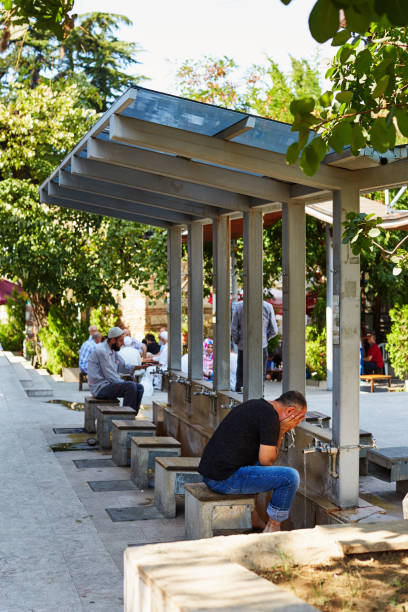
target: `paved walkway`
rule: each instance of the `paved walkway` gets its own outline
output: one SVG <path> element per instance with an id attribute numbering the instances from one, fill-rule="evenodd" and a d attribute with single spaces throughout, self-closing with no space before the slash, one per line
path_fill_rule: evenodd
<path id="1" fill-rule="evenodd" d="M 110 455 L 99 451 L 53 452 L 49 445 L 77 438 L 54 433 L 53 427 L 83 427 L 83 413 L 71 410 L 61 405 L 47 402 L 48 398 L 27 397 L 7 359 L 0 352 L 0 425 L 3 436 L 0 452 L 1 501 L 0 506 L 0 612 L 80 612 L 85 609 L 100 612 L 118 612 L 123 609 L 122 554 L 127 546 L 184 539 L 184 519 L 182 515 L 175 519 L 149 519 L 153 492 L 133 490 L 94 492 L 88 482 L 114 480 L 129 481 L 129 469 L 115 467 L 77 468 L 72 459 L 107 459 Z M 361 395 L 361 426 L 372 431 L 382 446 L 405 444 L 408 425 L 408 399 L 406 393 L 379 393 Z M 112 522 L 106 511 L 108 507 L 123 508 L 137 505 L 146 508 L 146 519 L 130 522 Z M 81 401 L 87 392 L 78 392 L 76 383 L 63 383 L 48 377 L 54 392 L 54 399 Z M 311 387 L 308 391 L 309 408 L 330 414 L 331 394 Z M 268 383 L 265 394 L 271 398 L 279 396 L 281 386 L 276 383 Z M 144 416 L 150 417 L 150 410 L 146 408 Z"/>

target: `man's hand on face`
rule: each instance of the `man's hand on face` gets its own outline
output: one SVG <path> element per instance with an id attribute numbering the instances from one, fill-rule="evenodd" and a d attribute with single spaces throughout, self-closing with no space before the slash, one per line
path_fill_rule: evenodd
<path id="1" fill-rule="evenodd" d="M 280 422 L 280 431 L 284 433 L 293 429 L 299 425 L 304 419 L 306 415 L 307 410 L 306 408 L 301 411 L 296 411 L 281 421 Z"/>

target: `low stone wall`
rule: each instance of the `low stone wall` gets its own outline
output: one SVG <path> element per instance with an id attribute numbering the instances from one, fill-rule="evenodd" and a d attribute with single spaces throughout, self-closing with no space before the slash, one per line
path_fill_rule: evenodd
<path id="1" fill-rule="evenodd" d="M 125 612 L 192 612 L 217 611 L 298 612 L 310 612 L 315 609 L 301 601 L 292 594 L 257 576 L 254 571 L 270 569 L 274 565 L 280 565 L 283 558 L 288 558 L 294 563 L 304 565 L 322 564 L 333 558 L 341 558 L 348 554 L 408 549 L 408 521 L 393 521 L 391 522 L 336 526 L 320 526 L 310 529 L 270 534 L 218 537 L 206 540 L 170 543 L 128 548 L 125 552 L 125 580 L 124 584 Z"/>

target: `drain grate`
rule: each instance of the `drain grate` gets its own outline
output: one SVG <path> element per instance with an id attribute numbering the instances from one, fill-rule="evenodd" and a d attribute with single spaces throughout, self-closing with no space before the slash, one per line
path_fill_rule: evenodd
<path id="1" fill-rule="evenodd" d="M 80 442 L 76 443 L 67 442 L 63 443 L 52 444 L 49 448 L 54 452 L 77 451 L 91 451 L 100 450 L 99 445 L 91 446 L 88 445 L 87 442 Z"/>
<path id="2" fill-rule="evenodd" d="M 145 506 L 118 508 L 106 508 L 106 511 L 113 522 L 135 521 L 142 520 L 165 519 L 164 515 L 153 505 L 149 506 Z"/>
<path id="3" fill-rule="evenodd" d="M 84 428 L 53 428 L 54 433 L 57 434 L 75 434 L 86 433 Z"/>
<path id="4" fill-rule="evenodd" d="M 73 464 L 74 463 L 78 469 L 87 468 L 115 467 L 115 465 L 111 458 L 109 459 L 89 459 L 77 460 L 73 460 Z"/>
<path id="5" fill-rule="evenodd" d="M 88 484 L 92 490 L 96 492 L 115 491 L 122 491 L 135 490 L 136 488 L 135 484 L 129 480 L 107 480 L 105 481 L 88 481 Z"/>

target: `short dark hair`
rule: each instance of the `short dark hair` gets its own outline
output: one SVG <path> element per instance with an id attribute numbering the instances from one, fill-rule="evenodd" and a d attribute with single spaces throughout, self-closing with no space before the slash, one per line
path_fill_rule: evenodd
<path id="1" fill-rule="evenodd" d="M 146 339 L 147 340 L 148 340 L 152 342 L 156 342 L 156 339 L 154 335 L 155 334 L 149 333 L 148 334 L 147 333 L 145 337 Z"/>
<path id="2" fill-rule="evenodd" d="M 303 394 L 295 390 L 291 390 L 284 393 L 275 400 L 287 407 L 291 406 L 296 405 L 303 408 L 307 406 L 306 400 Z"/>

